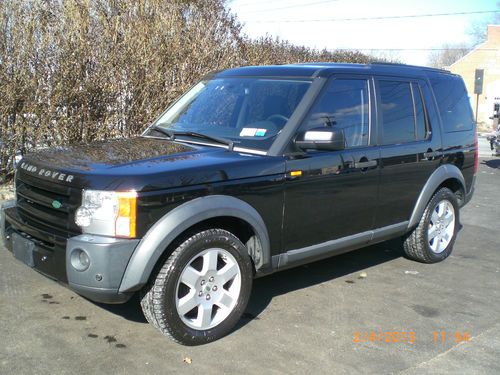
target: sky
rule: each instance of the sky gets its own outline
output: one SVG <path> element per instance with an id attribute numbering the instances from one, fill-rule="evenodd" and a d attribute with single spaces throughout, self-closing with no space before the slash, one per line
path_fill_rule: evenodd
<path id="1" fill-rule="evenodd" d="M 355 18 L 367 18 L 412 15 L 486 11 L 498 10 L 497 0 L 423 0 L 417 1 L 383 0 L 372 1 L 368 0 L 233 0 L 228 2 L 228 6 L 243 25 L 243 31 L 252 38 L 268 34 L 282 38 L 296 44 L 319 49 L 353 49 L 378 56 L 396 59 L 408 64 L 427 65 L 430 50 L 441 47 L 446 43 L 461 43 L 471 46 L 474 42 L 469 33 L 472 24 L 487 22 L 494 14 L 473 14 L 391 19 L 351 20 Z M 312 20 L 331 20 L 321 22 Z M 298 20 L 302 22 L 288 22 Z"/>

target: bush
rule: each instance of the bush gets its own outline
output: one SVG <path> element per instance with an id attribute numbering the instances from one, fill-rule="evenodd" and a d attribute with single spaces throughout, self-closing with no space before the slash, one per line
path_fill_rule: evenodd
<path id="1" fill-rule="evenodd" d="M 18 148 L 24 152 L 40 147 L 47 147 L 76 142 L 85 142 L 112 137 L 123 137 L 138 134 L 170 103 L 196 81 L 211 71 L 242 65 L 279 64 L 295 62 L 320 61 L 368 62 L 371 58 L 358 52 L 339 52 L 317 51 L 293 45 L 285 41 L 268 37 L 252 40 L 242 34 L 240 23 L 224 8 L 224 0 L 118 0 L 4 0 L 0 5 L 0 176 L 11 174 L 13 156 Z"/>

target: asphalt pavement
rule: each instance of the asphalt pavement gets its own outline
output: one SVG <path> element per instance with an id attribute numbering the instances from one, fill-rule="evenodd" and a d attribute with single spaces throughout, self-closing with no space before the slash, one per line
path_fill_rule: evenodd
<path id="1" fill-rule="evenodd" d="M 481 158 L 475 197 L 461 212 L 462 227 L 452 255 L 442 263 L 427 266 L 404 258 L 400 241 L 391 241 L 256 280 L 248 309 L 237 328 L 228 336 L 214 343 L 197 347 L 181 346 L 164 337 L 146 323 L 136 299 L 124 305 L 109 306 L 92 303 L 16 261 L 4 248 L 0 249 L 0 374 L 135 374 L 200 373 L 206 374 L 237 373 L 269 374 L 278 373 L 341 373 L 450 374 L 500 374 L 500 248 L 498 244 L 500 215 L 500 158 Z M 487 156 L 488 151 L 481 140 L 481 155 Z"/>

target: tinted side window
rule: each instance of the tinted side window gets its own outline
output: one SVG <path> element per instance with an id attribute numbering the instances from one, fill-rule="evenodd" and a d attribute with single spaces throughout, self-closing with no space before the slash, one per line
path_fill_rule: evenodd
<path id="1" fill-rule="evenodd" d="M 471 130 L 474 122 L 469 100 L 465 86 L 462 80 L 452 75 L 441 74 L 439 75 L 431 76 L 430 80 L 435 96 L 445 132 L 449 132 Z"/>
<path id="2" fill-rule="evenodd" d="M 426 138 L 428 133 L 426 122 L 426 118 L 423 104 L 422 95 L 419 85 L 415 83 L 412 83 L 412 90 L 415 106 L 415 112 L 417 139 L 422 140 Z"/>
<path id="3" fill-rule="evenodd" d="M 326 90 L 320 97 L 314 106 L 305 123 L 301 130 L 305 130 L 325 126 L 332 126 L 343 129 L 346 140 L 346 147 L 355 147 L 368 145 L 369 141 L 369 100 L 368 81 L 359 79 L 335 79 L 330 82 Z"/>
<path id="4" fill-rule="evenodd" d="M 383 123 L 382 130 L 383 144 L 392 144 L 408 142 L 415 140 L 415 124 L 412 95 L 409 82 L 383 81 L 379 81 L 379 88 L 381 104 L 382 119 Z"/>

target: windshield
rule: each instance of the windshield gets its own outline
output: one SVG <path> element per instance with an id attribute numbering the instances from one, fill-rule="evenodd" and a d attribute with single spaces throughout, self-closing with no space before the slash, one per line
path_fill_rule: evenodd
<path id="1" fill-rule="evenodd" d="M 267 151 L 294 111 L 310 85 L 310 80 L 296 80 L 253 78 L 223 78 L 203 81 L 197 84 L 164 113 L 153 125 L 174 132 L 189 132 L 200 133 L 208 136 L 224 138 L 233 142 L 235 147 L 249 148 Z"/>

